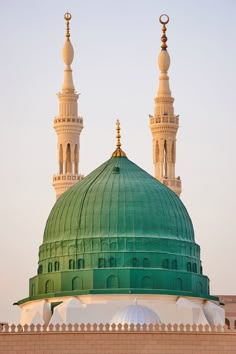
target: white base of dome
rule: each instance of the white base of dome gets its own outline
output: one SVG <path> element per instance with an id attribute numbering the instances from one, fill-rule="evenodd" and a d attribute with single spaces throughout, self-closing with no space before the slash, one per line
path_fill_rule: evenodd
<path id="1" fill-rule="evenodd" d="M 103 323 L 121 322 L 121 316 L 118 314 L 124 315 L 125 309 L 135 304 L 145 307 L 155 312 L 161 323 L 181 324 L 224 325 L 225 321 L 225 314 L 223 309 L 215 303 L 202 298 L 182 297 L 166 295 L 128 295 L 87 295 L 71 297 L 53 298 L 42 300 L 35 300 L 21 305 L 21 324 L 42 324 L 46 323 L 58 324 Z M 51 314 L 50 303 L 63 302 L 54 308 L 53 314 Z M 134 313 L 135 322 L 143 322 L 143 317 L 138 318 L 138 313 Z"/>

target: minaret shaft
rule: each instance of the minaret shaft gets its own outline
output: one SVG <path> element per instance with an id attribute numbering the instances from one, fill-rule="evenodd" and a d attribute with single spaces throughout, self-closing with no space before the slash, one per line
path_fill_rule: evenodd
<path id="1" fill-rule="evenodd" d="M 163 28 L 161 51 L 158 58 L 158 64 L 160 71 L 158 92 L 156 97 L 154 100 L 154 116 L 150 116 L 150 127 L 153 138 L 153 153 L 154 173 L 155 177 L 174 191 L 179 196 L 181 192 L 181 182 L 180 178 L 175 176 L 176 150 L 176 137 L 179 125 L 179 116 L 175 116 L 173 103 L 174 99 L 171 95 L 169 84 L 168 70 L 170 65 L 170 58 L 166 48 L 167 38 L 165 34 L 166 30 L 165 24 L 170 20 L 167 16 L 167 21 L 161 21 Z"/>
<path id="2" fill-rule="evenodd" d="M 78 100 L 79 96 L 75 91 L 72 74 L 71 65 L 74 54 L 72 45 L 70 41 L 69 22 L 71 15 L 67 13 L 65 17 L 67 24 L 66 40 L 62 52 L 65 65 L 64 78 L 61 93 L 58 94 L 59 104 L 59 116 L 54 119 L 54 128 L 58 137 L 58 142 L 57 146 L 58 152 L 58 174 L 53 176 L 53 185 L 56 192 L 56 199 L 70 187 L 83 178 L 83 176 L 79 174 L 79 160 L 80 138 L 80 134 L 83 128 L 83 118 L 78 116 Z"/>

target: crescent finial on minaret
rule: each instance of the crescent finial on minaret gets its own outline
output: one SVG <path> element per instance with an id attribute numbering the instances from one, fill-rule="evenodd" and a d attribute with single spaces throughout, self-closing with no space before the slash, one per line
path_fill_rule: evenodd
<path id="1" fill-rule="evenodd" d="M 162 14 L 159 18 L 159 22 L 163 25 L 162 28 L 162 33 L 161 42 L 162 40 L 161 46 L 162 50 L 166 50 L 167 48 L 167 44 L 166 44 L 168 37 L 167 39 L 166 33 L 166 29 L 167 31 L 166 25 L 169 21 L 169 16 L 165 14 Z"/>
<path id="2" fill-rule="evenodd" d="M 68 41 L 70 37 L 70 28 L 69 23 L 72 17 L 72 16 L 68 11 L 66 14 L 65 12 L 64 18 L 66 21 L 66 37 Z"/>
<path id="3" fill-rule="evenodd" d="M 166 25 L 169 21 L 169 16 L 165 14 L 164 14 L 159 17 L 159 22 L 163 25 L 162 27 L 161 46 L 161 51 L 158 58 L 158 65 L 161 72 L 161 73 L 165 73 L 167 74 L 170 64 L 170 59 L 169 54 L 167 50 L 167 39 L 166 32 L 167 30 Z M 161 83 L 160 81 L 160 86 L 164 86 Z M 170 91 L 169 89 L 169 94 L 171 94 Z M 168 79 L 168 76 L 165 78 Z"/>

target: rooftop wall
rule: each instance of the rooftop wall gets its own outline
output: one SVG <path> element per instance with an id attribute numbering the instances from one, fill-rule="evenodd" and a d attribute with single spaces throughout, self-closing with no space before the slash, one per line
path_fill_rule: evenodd
<path id="1" fill-rule="evenodd" d="M 165 325 L 155 326 L 125 325 L 124 327 L 112 325 L 82 325 L 56 326 L 45 327 L 39 326 L 5 326 L 1 328 L 0 337 L 0 354 L 76 354 L 93 354 L 97 353 L 110 354 L 126 354 L 130 353 L 141 354 L 191 354 L 195 353 L 200 354 L 228 354 L 236 352 L 236 331 L 220 326 L 217 327 L 213 326 Z"/>

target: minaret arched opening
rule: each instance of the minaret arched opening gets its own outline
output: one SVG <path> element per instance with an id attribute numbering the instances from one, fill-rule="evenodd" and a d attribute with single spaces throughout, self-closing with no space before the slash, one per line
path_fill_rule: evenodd
<path id="1" fill-rule="evenodd" d="M 61 143 L 59 146 L 59 174 L 63 174 L 63 147 Z"/>
<path id="2" fill-rule="evenodd" d="M 74 153 L 74 173 L 77 174 L 78 174 L 78 169 L 79 159 L 79 155 L 78 144 L 75 144 Z"/>
<path id="3" fill-rule="evenodd" d="M 162 172 L 162 176 L 165 178 L 167 178 L 168 174 L 167 169 L 167 143 L 165 139 L 164 143 L 163 154 L 163 161 Z"/>
<path id="4" fill-rule="evenodd" d="M 65 173 L 72 173 L 72 169 L 71 154 L 71 147 L 69 143 L 68 142 L 66 149 L 66 164 Z"/>

